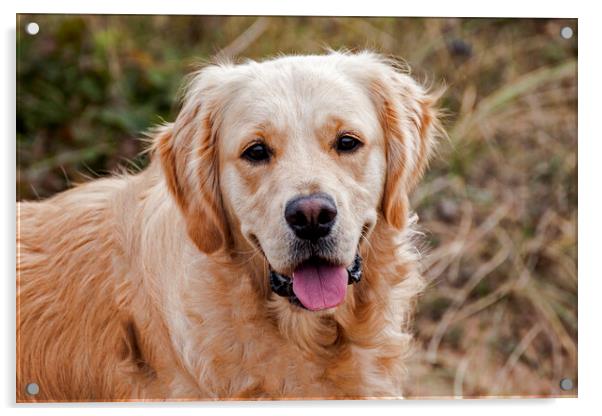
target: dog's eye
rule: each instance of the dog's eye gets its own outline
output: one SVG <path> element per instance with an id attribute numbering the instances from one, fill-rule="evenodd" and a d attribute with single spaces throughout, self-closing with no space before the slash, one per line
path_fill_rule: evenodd
<path id="1" fill-rule="evenodd" d="M 243 152 L 242 157 L 253 163 L 264 162 L 268 161 L 271 155 L 270 151 L 266 145 L 262 143 L 256 143 L 249 147 Z"/>
<path id="2" fill-rule="evenodd" d="M 335 144 L 335 148 L 337 152 L 342 153 L 349 153 L 355 151 L 364 144 L 356 138 L 349 135 L 341 135 L 337 140 Z"/>

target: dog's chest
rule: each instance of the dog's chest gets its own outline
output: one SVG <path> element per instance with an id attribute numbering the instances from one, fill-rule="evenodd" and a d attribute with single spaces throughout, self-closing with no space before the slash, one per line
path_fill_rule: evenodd
<path id="1" fill-rule="evenodd" d="M 392 359 L 389 347 L 387 360 L 383 361 L 379 348 L 365 349 L 337 340 L 338 334 L 331 334 L 326 338 L 311 339 L 324 328 L 304 326 L 302 321 L 295 321 L 288 315 L 289 325 L 284 325 L 276 319 L 269 319 L 265 311 L 257 307 L 258 302 L 248 294 L 253 292 L 248 280 L 240 280 L 235 287 L 224 286 L 225 279 L 214 276 L 209 280 L 189 281 L 189 286 L 168 297 L 168 325 L 171 329 L 171 338 L 175 353 L 179 355 L 185 374 L 175 380 L 193 380 L 192 385 L 184 387 L 177 381 L 171 390 L 196 391 L 199 398 L 314 398 L 400 396 L 401 357 Z M 336 346 L 322 348 L 332 343 Z"/>
<path id="2" fill-rule="evenodd" d="M 377 351 L 371 351 L 349 345 L 332 349 L 328 354 L 317 353 L 301 348 L 279 333 L 278 328 L 243 320 L 234 322 L 233 317 L 225 317 L 218 322 L 205 320 L 196 328 L 189 331 L 188 336 L 180 339 L 180 351 L 187 370 L 197 382 L 198 395 L 202 398 L 259 398 L 263 397 L 280 398 L 317 398 L 395 396 L 400 396 L 399 383 L 384 370 Z"/>

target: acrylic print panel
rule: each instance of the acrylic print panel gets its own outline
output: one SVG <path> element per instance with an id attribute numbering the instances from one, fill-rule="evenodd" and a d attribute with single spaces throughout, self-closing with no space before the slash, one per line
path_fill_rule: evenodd
<path id="1" fill-rule="evenodd" d="M 17 326 L 17 401 L 70 401 L 500 397 L 575 397 L 577 393 L 577 20 L 565 19 L 502 19 L 189 16 L 19 15 L 17 29 L 17 193 L 18 197 Z"/>

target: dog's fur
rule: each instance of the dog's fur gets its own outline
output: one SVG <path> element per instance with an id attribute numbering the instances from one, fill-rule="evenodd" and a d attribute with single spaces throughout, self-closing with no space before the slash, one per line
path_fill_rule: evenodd
<path id="1" fill-rule="evenodd" d="M 25 202 L 18 205 L 17 320 L 17 395 L 19 401 L 129 400 L 146 399 L 340 398 L 401 397 L 405 358 L 412 342 L 407 329 L 414 297 L 424 286 L 418 272 L 407 196 L 422 175 L 434 139 L 440 131 L 432 96 L 390 61 L 369 52 L 356 54 L 336 53 L 320 56 L 285 57 L 261 63 L 209 65 L 193 76 L 177 120 L 154 131 L 150 166 L 140 173 L 93 181 L 39 202 Z M 310 313 L 269 291 L 268 267 L 290 273 L 294 254 L 289 250 L 291 235 L 282 217 L 283 203 L 293 195 L 329 191 L 340 208 L 331 259 L 349 265 L 358 246 L 365 264 L 362 282 L 348 287 L 345 303 L 331 310 Z M 239 157 L 244 144 L 255 137 L 263 137 L 275 150 L 274 162 L 256 167 Z M 365 141 L 361 150 L 351 155 L 337 155 L 328 145 L 341 130 L 352 131 Z M 26 385 L 34 381 L 41 387 L 38 396 L 26 395 Z"/>

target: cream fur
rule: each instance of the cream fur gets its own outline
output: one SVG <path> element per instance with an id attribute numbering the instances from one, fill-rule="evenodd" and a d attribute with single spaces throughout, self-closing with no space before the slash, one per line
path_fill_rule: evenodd
<path id="1" fill-rule="evenodd" d="M 424 286 L 418 270 L 406 197 L 423 172 L 433 139 L 439 131 L 432 99 L 413 80 L 376 54 L 331 54 L 322 56 L 286 57 L 262 63 L 209 65 L 193 78 L 176 121 L 154 132 L 151 165 L 141 173 L 93 181 L 39 202 L 26 202 L 18 204 L 17 319 L 17 401 L 73 401 L 272 398 L 279 399 L 402 397 L 405 361 L 411 346 L 409 327 L 413 300 Z M 268 264 L 283 272 L 293 266 L 282 242 L 292 238 L 281 218 L 282 205 L 292 194 L 325 190 L 333 194 L 341 213 L 333 259 L 348 265 L 358 245 L 365 262 L 363 281 L 347 288 L 346 302 L 332 310 L 317 313 L 299 309 L 269 291 Z M 245 141 L 260 133 L 272 140 L 279 153 L 274 164 L 260 171 L 237 158 Z M 324 145 L 334 133 L 334 122 L 359 130 L 366 147 L 354 158 L 336 159 Z M 24 392 L 29 382 L 39 383 L 41 393 L 33 398 Z"/>

